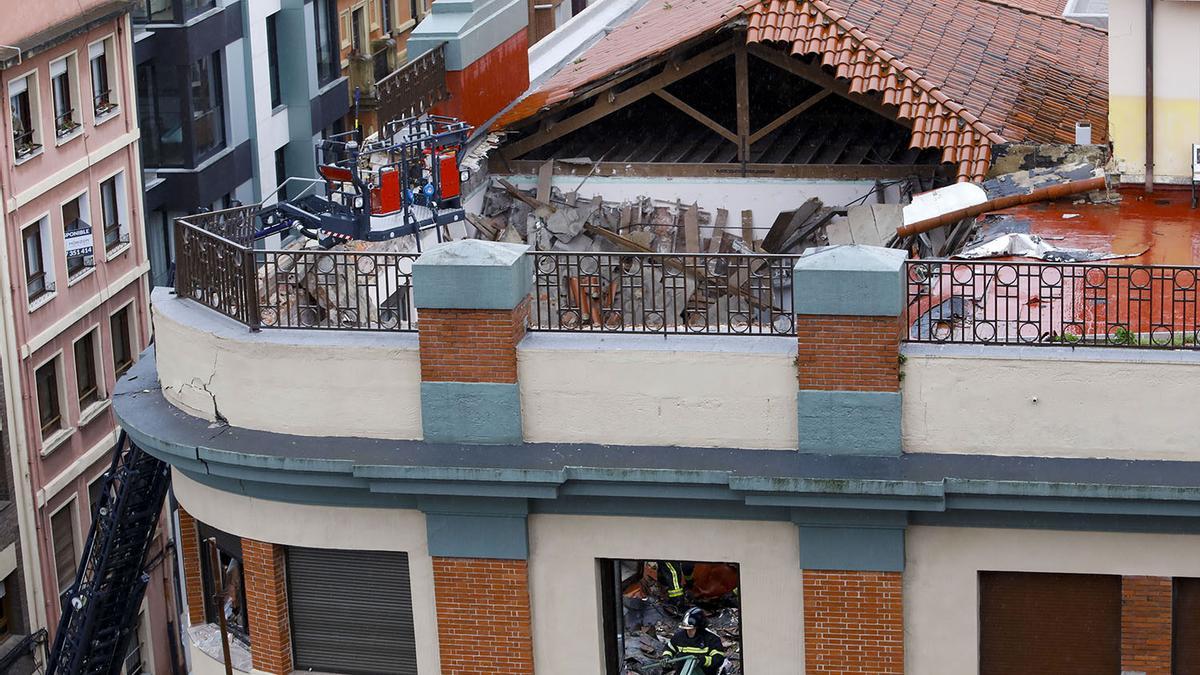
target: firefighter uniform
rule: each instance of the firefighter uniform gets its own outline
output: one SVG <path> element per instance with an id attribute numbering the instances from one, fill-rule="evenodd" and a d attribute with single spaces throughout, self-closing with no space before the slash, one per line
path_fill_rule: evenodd
<path id="1" fill-rule="evenodd" d="M 717 675 L 725 660 L 724 647 L 719 636 L 710 630 L 703 628 L 696 629 L 691 637 L 686 629 L 680 628 L 668 642 L 663 654 L 664 659 L 669 659 L 687 656 L 695 656 L 704 675 Z M 678 662 L 672 665 L 677 672 L 682 666 L 682 662 Z"/>
<path id="2" fill-rule="evenodd" d="M 657 576 L 659 582 L 667 592 L 668 599 L 680 599 L 684 597 L 686 588 L 692 578 L 694 565 L 690 563 L 682 563 L 675 561 L 665 561 L 659 560 L 657 564 Z"/>

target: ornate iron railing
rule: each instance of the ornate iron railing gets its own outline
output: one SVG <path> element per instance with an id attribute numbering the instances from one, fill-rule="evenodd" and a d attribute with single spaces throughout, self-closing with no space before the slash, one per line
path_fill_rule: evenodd
<path id="1" fill-rule="evenodd" d="M 376 94 L 378 101 L 378 119 L 388 121 L 421 115 L 428 111 L 437 103 L 449 97 L 446 81 L 445 43 L 413 59 L 403 66 L 376 82 Z"/>
<path id="2" fill-rule="evenodd" d="M 418 254 L 337 250 L 257 250 L 252 246 L 256 206 L 190 216 L 175 220 L 176 295 L 193 300 L 253 329 L 266 328 L 409 331 L 417 330 L 411 295 L 411 268 Z"/>
<path id="3" fill-rule="evenodd" d="M 310 250 L 301 251 L 259 251 L 256 256 L 259 262 L 256 280 L 260 325 L 264 328 L 338 329 L 392 331 L 415 330 L 415 316 L 412 304 L 412 265 L 419 255 L 413 253 L 386 253 Z"/>
<path id="4" fill-rule="evenodd" d="M 534 256 L 535 279 L 529 329 L 541 331 L 588 331 L 626 333 L 795 335 L 792 295 L 792 271 L 798 256 L 721 254 L 596 253 L 536 252 Z"/>
<path id="5" fill-rule="evenodd" d="M 906 263 L 908 342 L 1062 346 L 1130 347 L 1197 349 L 1200 336 L 1199 267 L 992 261 L 916 260 Z"/>

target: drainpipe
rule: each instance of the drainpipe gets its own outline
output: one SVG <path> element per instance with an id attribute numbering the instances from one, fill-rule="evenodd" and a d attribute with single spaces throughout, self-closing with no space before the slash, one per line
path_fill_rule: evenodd
<path id="1" fill-rule="evenodd" d="M 1152 193 L 1154 182 L 1154 91 L 1153 87 L 1154 59 L 1154 0 L 1145 0 L 1145 46 L 1146 50 L 1145 59 L 1145 109 L 1146 113 L 1145 130 L 1146 141 L 1145 160 L 1145 193 Z"/>

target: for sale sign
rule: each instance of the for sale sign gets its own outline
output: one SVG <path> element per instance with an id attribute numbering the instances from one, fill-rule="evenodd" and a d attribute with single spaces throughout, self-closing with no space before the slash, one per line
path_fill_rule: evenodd
<path id="1" fill-rule="evenodd" d="M 93 255 L 93 244 L 92 229 L 90 225 L 79 223 L 77 229 L 69 230 L 65 232 L 65 245 L 67 257 L 89 256 Z"/>

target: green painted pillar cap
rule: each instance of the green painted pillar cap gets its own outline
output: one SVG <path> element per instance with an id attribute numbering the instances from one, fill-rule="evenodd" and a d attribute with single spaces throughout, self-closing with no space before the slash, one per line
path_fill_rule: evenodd
<path id="1" fill-rule="evenodd" d="M 808 249 L 795 265 L 793 283 L 794 309 L 796 314 L 863 316 L 900 316 L 905 302 L 904 283 L 904 265 L 907 255 L 906 251 L 874 246 L 840 245 Z"/>
<path id="2" fill-rule="evenodd" d="M 435 246 L 423 253 L 413 265 L 412 279 L 415 305 L 419 309 L 492 309 L 509 310 L 518 306 L 531 292 L 533 277 L 532 257 L 526 254 L 531 248 L 525 245 L 477 240 L 461 240 Z"/>

